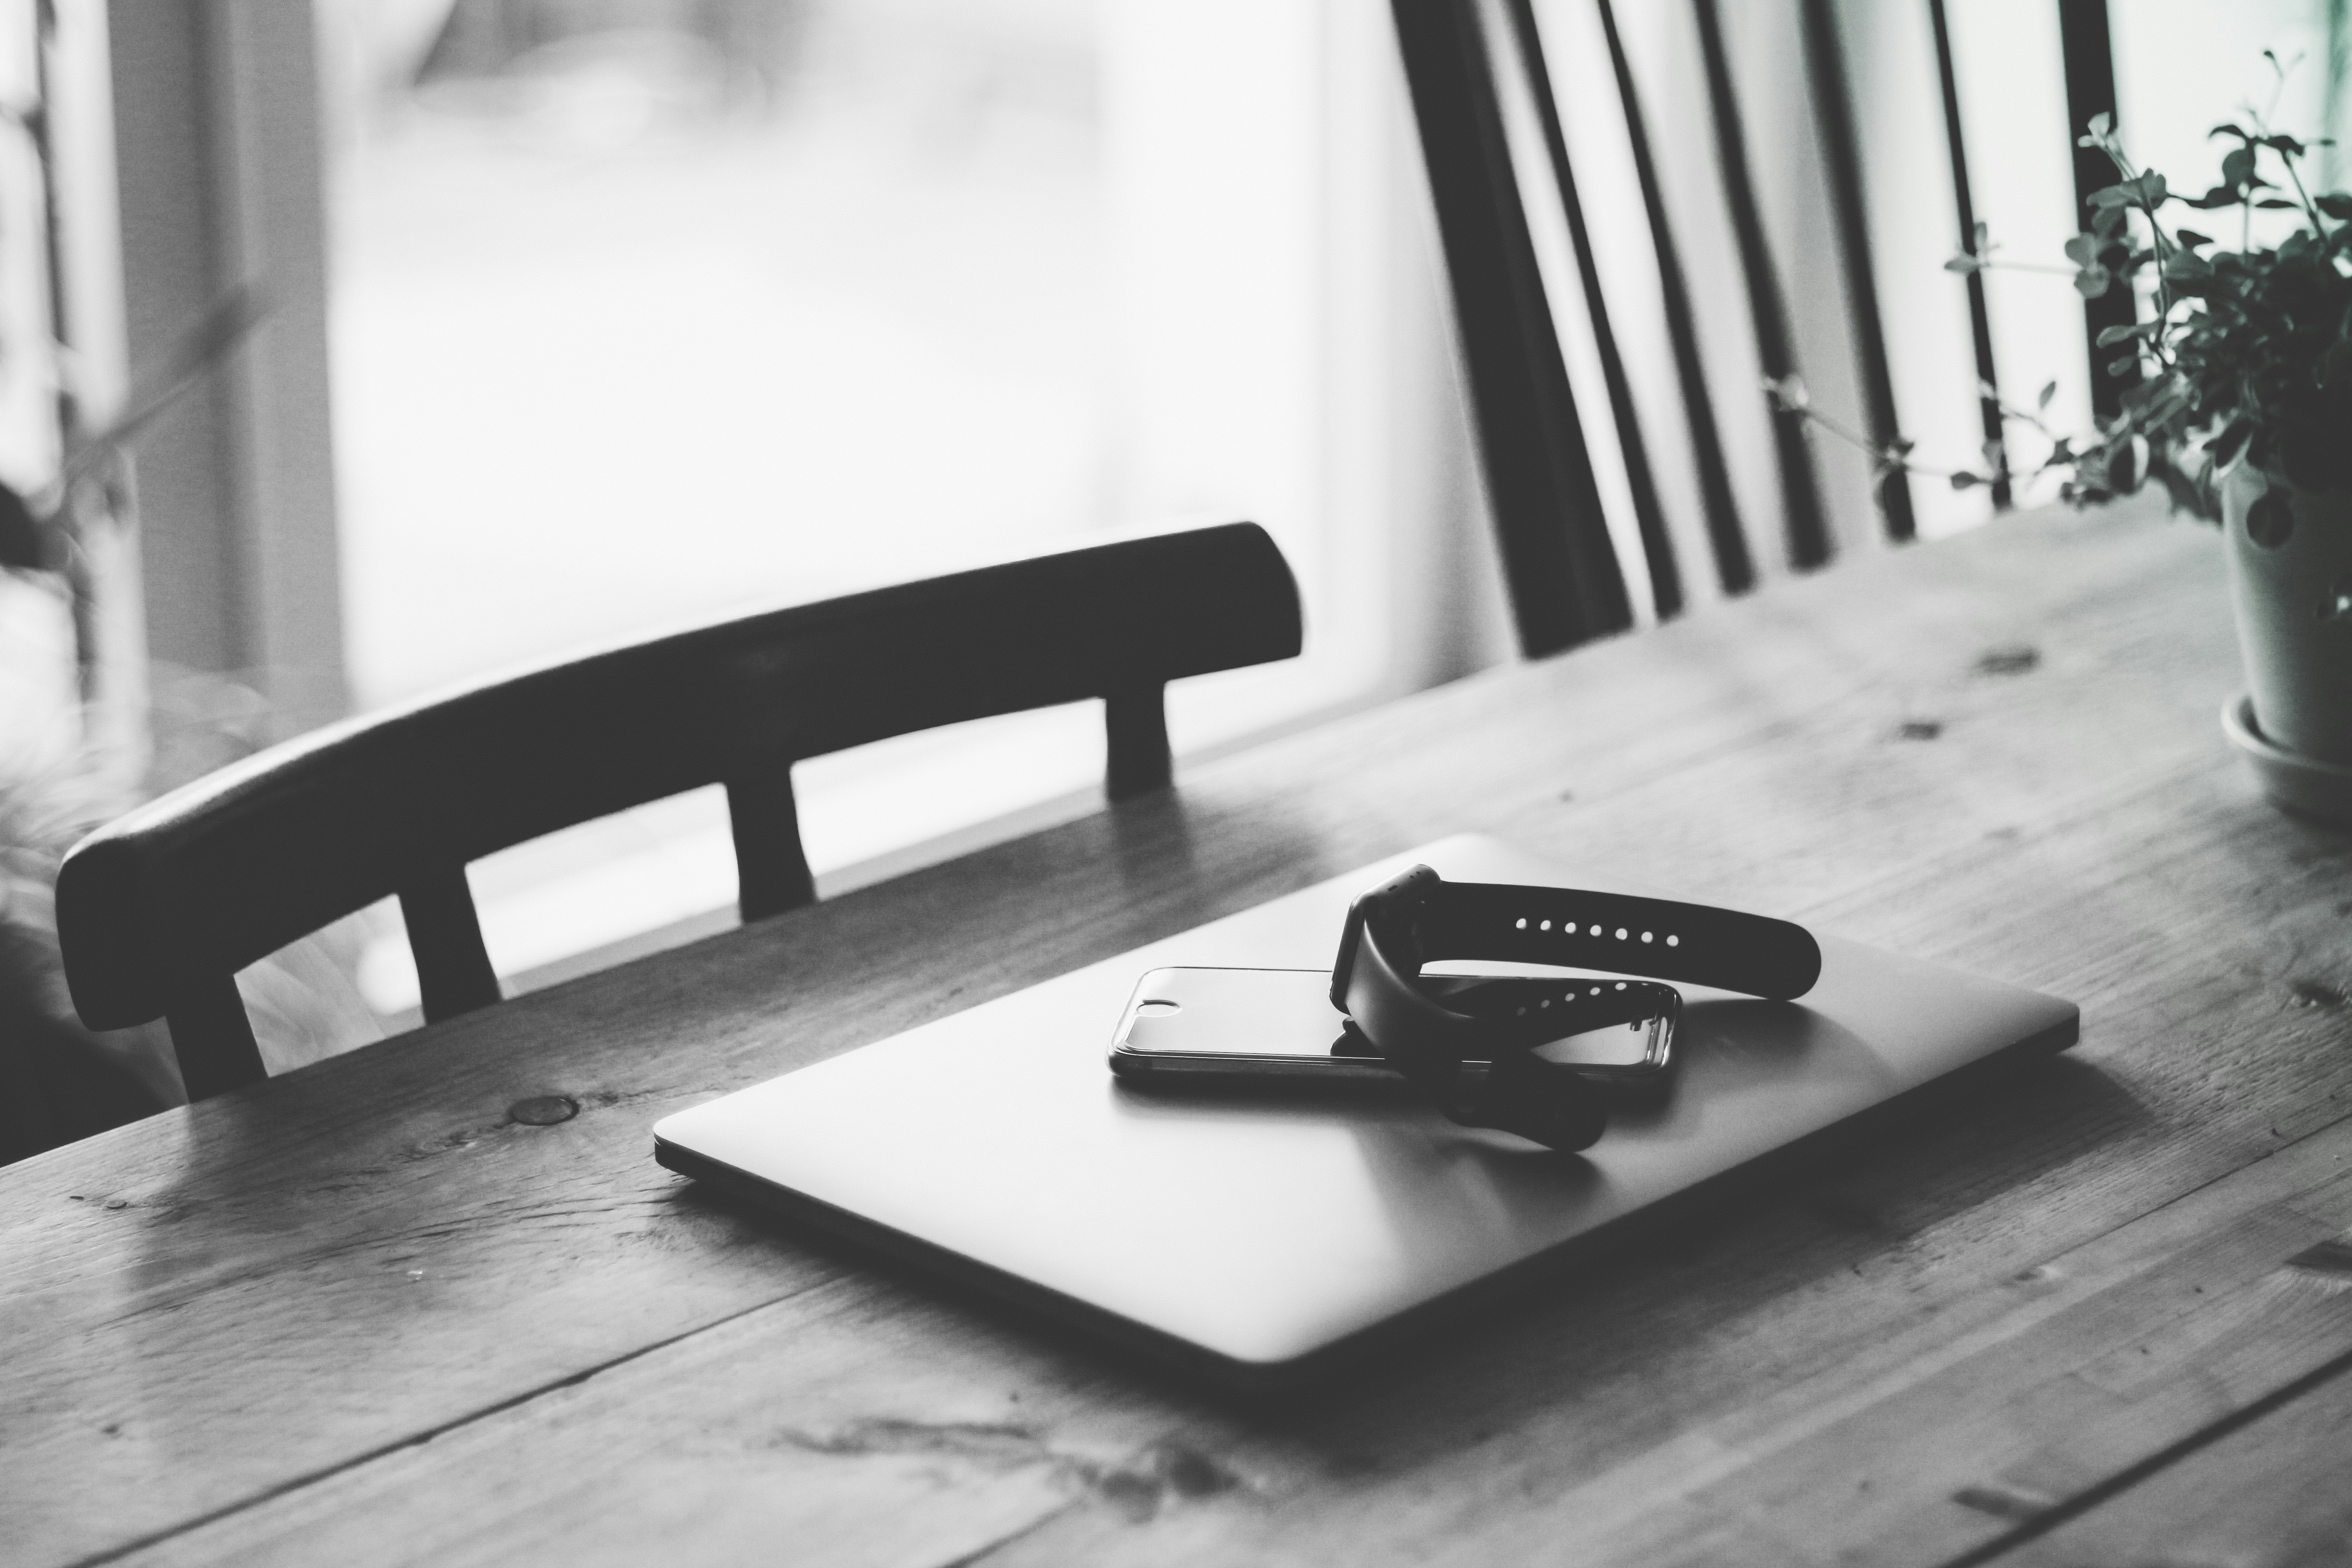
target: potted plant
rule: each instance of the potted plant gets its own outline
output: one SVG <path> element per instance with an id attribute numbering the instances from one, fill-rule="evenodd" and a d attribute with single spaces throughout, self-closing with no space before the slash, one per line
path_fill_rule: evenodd
<path id="1" fill-rule="evenodd" d="M 2118 181 L 2090 196 L 2091 226 L 2068 242 L 2063 269 L 2000 260 L 1979 224 L 1973 247 L 1947 264 L 1956 272 L 2006 266 L 2068 271 L 2086 300 L 2123 287 L 2143 296 L 2137 323 L 2105 329 L 2096 342 L 2116 353 L 2111 371 L 2139 377 L 2122 395 L 2120 414 L 2084 441 L 2050 431 L 2042 418 L 2056 385 L 2045 386 L 2034 411 L 2003 405 L 2004 416 L 2039 429 L 2053 444 L 2038 473 L 2058 472 L 2063 499 L 2084 506 L 2161 483 L 2175 507 L 2222 526 L 2250 693 L 2225 710 L 2224 731 L 2255 763 L 2273 800 L 2304 813 L 2352 824 L 2352 195 L 2310 192 L 2302 176 L 2305 145 L 2252 114 L 2211 132 L 2235 143 L 2223 158 L 2221 182 L 2196 197 L 2174 193 L 2160 172 L 2135 168 L 2105 114 L 2092 119 L 2081 142 L 2112 159 Z M 2006 443 L 1988 444 L 1984 469 L 1934 470 L 1916 463 L 1908 439 L 1873 452 L 1882 471 L 1939 473 L 1959 489 L 1990 483 L 2007 469 Z M 1811 409 L 1794 379 L 1766 385 L 1773 400 L 1849 441 L 1858 437 Z M 2200 230 L 2198 225 L 2236 228 L 2234 247 Z"/>
<path id="2" fill-rule="evenodd" d="M 2219 184 L 2197 198 L 2172 194 L 2160 173 L 2135 170 L 2103 116 L 2084 139 L 2116 162 L 2119 182 L 2093 195 L 2094 226 L 2067 247 L 2085 296 L 2151 276 L 2151 309 L 2138 323 L 2100 335 L 2143 378 L 2125 394 L 2121 416 L 2079 453 L 2060 446 L 2052 460 L 2071 470 L 2064 494 L 2082 503 L 2132 490 L 2152 477 L 2168 486 L 2176 505 L 2222 525 L 2252 700 L 2231 721 L 2286 804 L 2337 816 L 2352 811 L 2352 195 L 2310 193 L 2301 175 L 2302 142 L 2262 125 L 2221 124 L 2212 134 L 2233 140 Z M 2170 205 L 2210 213 L 2237 208 L 2239 244 L 2232 249 L 2186 223 L 2165 222 Z M 2257 213 L 2292 213 L 2294 228 L 2272 246 L 2252 243 Z"/>

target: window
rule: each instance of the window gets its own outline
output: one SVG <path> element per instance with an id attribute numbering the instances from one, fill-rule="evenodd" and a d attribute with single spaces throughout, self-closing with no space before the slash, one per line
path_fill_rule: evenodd
<path id="1" fill-rule="evenodd" d="M 1197 680 L 1171 694 L 1171 731 L 1183 755 L 1461 671 L 1493 648 L 1457 601 L 1398 613 L 1400 553 L 1466 523 L 1468 479 L 1410 135 L 1383 17 L 1306 0 L 1270 5 L 1052 0 L 470 1 L 404 5 L 320 0 L 342 607 L 352 695 L 360 708 L 664 624 L 949 568 L 996 551 L 1172 515 L 1252 516 L 1280 539 L 1308 598 L 1310 656 L 1294 666 Z M 803 829 L 822 886 L 833 890 L 963 843 L 1093 808 L 1102 742 L 1092 709 L 997 720 L 802 764 Z M 723 804 L 713 789 L 498 856 L 473 869 L 494 961 L 517 976 L 676 921 L 697 931 L 733 896 Z M 386 931 L 364 975 L 382 1006 L 414 998 L 397 934 Z"/>

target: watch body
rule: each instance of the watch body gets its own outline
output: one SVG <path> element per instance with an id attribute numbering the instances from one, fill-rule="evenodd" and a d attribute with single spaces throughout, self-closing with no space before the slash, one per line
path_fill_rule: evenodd
<path id="1" fill-rule="evenodd" d="M 1525 962 L 1699 984 L 1774 999 L 1794 998 L 1811 989 L 1821 971 L 1820 946 L 1803 928 L 1786 921 L 1709 907 L 1579 889 L 1446 881 L 1427 866 L 1416 866 L 1354 900 L 1332 975 L 1331 1000 L 1384 1058 L 1459 1124 L 1502 1129 L 1564 1151 L 1589 1147 L 1606 1127 L 1606 1093 L 1574 1067 L 1545 1060 L 1534 1048 L 1575 1028 L 1608 1005 L 1612 983 L 1571 978 L 1527 980 L 1469 1010 L 1421 980 L 1424 964 L 1448 959 Z M 1465 1073 L 1464 1064 L 1481 1059 L 1494 1064 L 1482 1076 Z"/>

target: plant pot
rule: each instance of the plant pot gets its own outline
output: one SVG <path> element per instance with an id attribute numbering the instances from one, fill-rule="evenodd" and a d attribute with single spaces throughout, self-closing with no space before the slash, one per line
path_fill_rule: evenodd
<path id="1" fill-rule="evenodd" d="M 2223 477 L 2222 491 L 2226 551 L 2254 723 L 2262 738 L 2287 753 L 2334 768 L 2352 767 L 2352 492 L 2304 492 L 2242 462 Z"/>

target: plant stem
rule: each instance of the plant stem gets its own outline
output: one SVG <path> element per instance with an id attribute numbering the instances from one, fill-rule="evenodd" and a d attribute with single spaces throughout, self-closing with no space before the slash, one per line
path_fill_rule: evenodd
<path id="1" fill-rule="evenodd" d="M 2156 204 L 2144 200 L 2135 203 L 2148 218 L 2151 236 L 2151 249 L 2156 264 L 2156 300 L 2158 322 L 2168 322 L 2173 303 L 2165 273 L 2168 258 L 2166 240 L 2157 217 Z M 2122 182 L 2129 184 L 2138 178 L 2113 132 L 2101 139 L 2100 146 L 2116 167 Z M 2161 330 L 2148 342 L 2155 358 L 2168 372 L 2174 367 Z"/>
<path id="2" fill-rule="evenodd" d="M 2312 201 L 2300 178 L 2294 157 L 2282 151 L 2278 154 L 2313 226 L 2315 236 L 2324 240 L 2328 237 L 2321 215 Z"/>
<path id="3" fill-rule="evenodd" d="M 1820 412 L 1809 405 L 1801 405 L 1780 404 L 1779 407 L 1798 415 L 1801 420 L 1819 426 L 1839 439 L 1872 457 L 1876 467 L 1883 471 L 1894 470 L 1948 479 L 1960 470 L 1936 468 L 1914 462 L 1907 456 L 1876 446 L 1867 436 Z"/>
<path id="4" fill-rule="evenodd" d="M 2021 261 L 1979 259 L 1978 266 L 1982 268 L 2028 271 L 2063 276 L 2070 278 L 2076 276 L 2080 269 L 2071 265 Z"/>
<path id="5" fill-rule="evenodd" d="M 2300 178 L 2294 155 L 2273 145 L 2271 149 L 2278 156 L 2317 237 L 2324 240 L 2328 236 L 2322 218 Z M 2271 121 L 2284 90 L 2287 68 L 2280 67 L 2273 55 L 2272 63 L 2278 77 L 2269 111 L 2252 113 L 2257 130 L 2266 138 L 2273 135 Z M 2250 226 L 2252 188 L 2249 186 L 2245 204 Z M 2295 64 L 2303 58 L 2298 54 Z"/>

